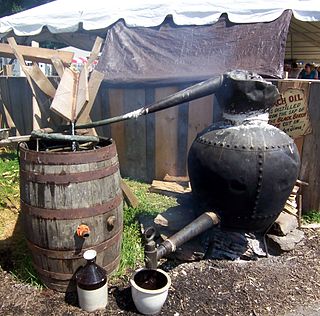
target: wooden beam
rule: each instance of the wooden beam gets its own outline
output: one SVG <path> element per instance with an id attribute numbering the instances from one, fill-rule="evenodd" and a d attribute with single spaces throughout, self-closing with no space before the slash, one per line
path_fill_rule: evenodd
<path id="1" fill-rule="evenodd" d="M 31 139 L 31 135 L 24 135 L 20 136 L 17 136 L 9 137 L 6 139 L 0 140 L 0 146 L 3 146 L 12 144 L 24 141 L 29 141 Z"/>
<path id="2" fill-rule="evenodd" d="M 63 63 L 67 65 L 71 64 L 74 54 L 73 52 L 62 51 L 44 48 L 33 47 L 27 46 L 19 45 L 19 49 L 24 58 L 29 61 L 40 62 L 52 64 L 52 58 L 56 57 L 60 59 Z M 10 58 L 16 58 L 14 52 L 9 44 L 0 43 L 0 56 Z M 9 37 L 8 40 L 9 43 Z"/>
<path id="3" fill-rule="evenodd" d="M 82 112 L 81 112 L 77 121 L 79 123 L 85 123 L 89 121 L 90 117 L 90 113 L 92 108 L 98 91 L 101 83 L 104 77 L 104 74 L 95 70 L 93 70 L 90 77 L 88 85 L 89 95 L 89 100 Z"/>
<path id="4" fill-rule="evenodd" d="M 123 179 L 120 179 L 120 184 L 123 194 L 125 201 L 128 205 L 134 208 L 135 208 L 138 206 L 139 202 L 137 198 L 130 188 L 125 182 Z"/>
<path id="5" fill-rule="evenodd" d="M 79 75 L 79 77 L 77 89 L 76 100 L 73 117 L 73 121 L 76 120 L 84 109 L 84 108 L 87 104 L 89 100 L 88 79 L 88 72 L 87 67 L 88 66 L 84 65 Z"/>
<path id="6" fill-rule="evenodd" d="M 12 69 L 13 71 L 13 65 L 7 64 L 8 65 L 4 65 L 3 68 L 3 75 L 6 76 L 12 76 L 13 74 Z"/>
<path id="7" fill-rule="evenodd" d="M 103 41 L 103 39 L 99 37 L 97 37 L 94 44 L 88 60 L 88 69 L 92 64 L 96 59 L 97 59 L 100 52 Z"/>
<path id="8" fill-rule="evenodd" d="M 9 128 L 14 128 L 16 127 L 14 122 L 9 112 L 4 103 L 2 104 L 4 111 L 4 112 L 6 119 L 7 124 Z M 16 132 L 17 136 L 20 136 L 19 132 L 16 128 Z"/>
<path id="9" fill-rule="evenodd" d="M 58 74 L 60 78 L 62 78 L 64 71 L 64 66 L 62 62 L 59 58 L 55 57 L 54 56 L 51 60 L 54 67 Z"/>
<path id="10" fill-rule="evenodd" d="M 39 67 L 37 63 L 35 63 L 30 67 L 26 68 L 25 71 L 27 71 L 32 79 L 36 84 L 44 93 L 52 98 L 54 98 L 56 91 L 56 90 L 50 81 L 44 74 Z"/>
<path id="11" fill-rule="evenodd" d="M 150 188 L 149 189 L 150 192 L 166 195 L 170 196 L 174 196 L 178 194 L 182 194 L 191 192 L 191 190 L 189 187 L 185 187 L 175 182 L 169 182 L 163 181 L 153 180 Z"/>

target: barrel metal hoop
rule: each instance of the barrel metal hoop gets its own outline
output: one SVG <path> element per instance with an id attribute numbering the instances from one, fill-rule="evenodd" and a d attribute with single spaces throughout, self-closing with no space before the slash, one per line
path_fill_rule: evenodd
<path id="1" fill-rule="evenodd" d="M 32 253 L 43 255 L 49 258 L 58 259 L 69 260 L 80 259 L 83 257 L 83 253 L 87 250 L 95 250 L 98 254 L 109 248 L 113 244 L 117 244 L 121 239 L 122 233 L 122 229 L 123 227 L 121 226 L 114 236 L 107 240 L 95 246 L 91 246 L 86 248 L 81 249 L 78 253 L 76 250 L 56 250 L 46 249 L 38 246 L 27 240 L 27 244 Z"/>
<path id="2" fill-rule="evenodd" d="M 33 263 L 34 268 L 36 269 L 39 274 L 46 277 L 50 279 L 54 279 L 62 281 L 68 281 L 75 278 L 75 274 L 65 273 L 60 273 L 46 270 L 41 268 Z M 106 271 L 114 271 L 119 264 L 120 260 L 120 255 L 113 260 L 113 261 L 107 265 L 103 267 Z"/>
<path id="3" fill-rule="evenodd" d="M 108 160 L 117 155 L 116 147 L 114 141 L 109 145 L 98 149 L 92 150 L 73 152 L 60 152 L 34 151 L 27 149 L 22 146 L 19 147 L 21 165 L 23 166 L 26 162 L 31 163 L 29 162 L 39 165 L 62 165 L 85 164 L 103 161 Z"/>
<path id="4" fill-rule="evenodd" d="M 20 170 L 20 175 L 24 180 L 37 183 L 54 184 L 62 184 L 77 183 L 86 182 L 91 180 L 95 180 L 103 178 L 115 173 L 119 170 L 119 164 L 117 163 L 109 167 L 101 169 L 91 171 L 87 171 L 76 173 L 52 174 L 43 174 L 22 170 Z"/>
<path id="5" fill-rule="evenodd" d="M 29 216 L 33 216 L 38 218 L 52 220 L 71 220 L 83 218 L 92 217 L 103 214 L 107 213 L 120 206 L 123 198 L 122 195 L 122 191 L 112 199 L 102 204 L 94 205 L 87 208 L 65 209 L 50 209 L 35 207 L 28 204 L 21 200 L 21 208 L 22 212 Z"/>

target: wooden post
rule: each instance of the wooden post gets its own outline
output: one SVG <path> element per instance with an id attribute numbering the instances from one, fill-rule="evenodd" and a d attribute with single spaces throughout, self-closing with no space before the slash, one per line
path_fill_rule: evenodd
<path id="1" fill-rule="evenodd" d="M 41 118 L 41 111 L 39 105 L 35 96 L 33 94 L 32 96 L 32 109 L 33 113 L 32 117 L 33 121 L 32 126 L 34 130 L 37 130 L 44 126 L 40 126 Z M 39 43 L 32 41 L 31 43 L 32 47 L 39 47 Z"/>
<path id="2" fill-rule="evenodd" d="M 5 65 L 3 67 L 3 75 L 6 76 L 12 76 L 13 74 L 13 65 L 9 64 Z"/>

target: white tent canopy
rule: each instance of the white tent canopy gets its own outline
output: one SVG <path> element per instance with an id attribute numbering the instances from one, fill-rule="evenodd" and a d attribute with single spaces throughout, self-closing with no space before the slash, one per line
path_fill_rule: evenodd
<path id="1" fill-rule="evenodd" d="M 230 21 L 236 23 L 245 23 L 266 22 L 274 20 L 280 16 L 284 10 L 289 9 L 293 11 L 293 19 L 290 28 L 286 53 L 286 58 L 307 59 L 320 59 L 320 34 L 320 4 L 319 0 L 294 0 L 290 1 L 278 0 L 263 1 L 245 0 L 210 0 L 164 0 L 160 1 L 150 0 L 125 0 L 109 1 L 93 0 L 89 1 L 79 0 L 57 0 L 50 3 L 0 19 L 0 38 L 7 36 L 16 36 L 19 43 L 30 43 L 31 39 L 40 41 L 45 40 L 59 41 L 76 46 L 89 49 L 96 35 L 105 36 L 108 27 L 123 18 L 127 26 L 136 26 L 149 27 L 161 25 L 167 15 L 171 15 L 176 25 L 203 25 L 215 23 L 223 13 L 227 13 Z M 84 35 L 92 35 L 86 48 L 85 44 Z M 78 32 L 75 37 L 74 32 Z"/>
<path id="2" fill-rule="evenodd" d="M 158 2 L 153 0 L 127 0 L 109 1 L 93 0 L 89 1 L 79 0 L 56 0 L 56 1 L 0 19 L 0 33 L 4 34 L 12 31 L 19 36 L 26 36 L 39 34 L 45 25 L 51 33 L 76 32 L 81 22 L 84 30 L 96 30 L 105 28 L 123 18 L 128 26 L 141 26 L 148 27 L 160 25 L 166 16 L 171 14 L 176 25 L 200 25 L 211 24 L 217 21 L 221 14 L 227 13 L 230 21 L 236 23 L 268 22 L 276 19 L 287 9 L 291 9 L 295 18 L 302 21 L 320 21 L 320 5 L 318 0 L 268 1 L 241 0 L 236 1 L 224 0 L 207 1 L 201 0 L 163 0 Z"/>

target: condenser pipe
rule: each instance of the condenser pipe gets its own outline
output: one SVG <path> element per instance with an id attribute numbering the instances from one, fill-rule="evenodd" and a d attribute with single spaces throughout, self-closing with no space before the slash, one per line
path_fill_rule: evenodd
<path id="1" fill-rule="evenodd" d="M 92 128 L 100 126 L 114 123 L 140 117 L 140 116 L 166 109 L 171 107 L 203 97 L 214 93 L 221 87 L 223 83 L 224 78 L 223 74 L 218 76 L 199 83 L 189 87 L 183 90 L 169 96 L 148 106 L 145 106 L 134 111 L 118 116 L 106 119 L 88 123 L 82 124 L 75 124 L 75 129 L 81 129 Z"/>

